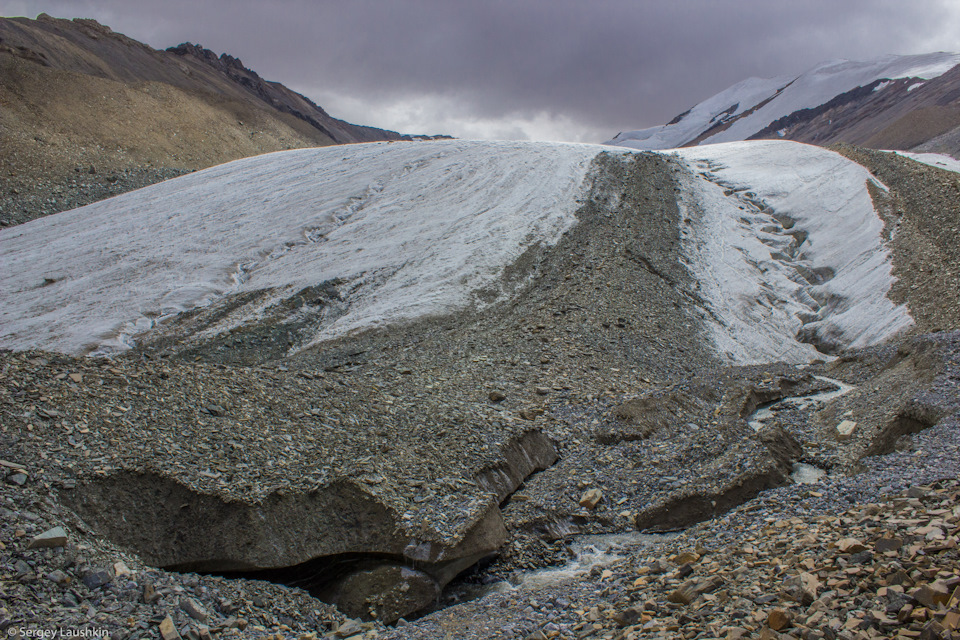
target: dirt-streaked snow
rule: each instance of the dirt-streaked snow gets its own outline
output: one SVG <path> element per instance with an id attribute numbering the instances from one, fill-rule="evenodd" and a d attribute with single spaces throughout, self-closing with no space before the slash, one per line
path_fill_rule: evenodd
<path id="1" fill-rule="evenodd" d="M 748 363 L 781 360 L 799 362 L 821 357 L 813 346 L 796 338 L 802 329 L 824 342 L 855 347 L 881 342 L 913 324 L 907 308 L 895 305 L 886 296 L 894 280 L 888 252 L 882 241 L 883 223 L 875 211 L 866 186 L 873 178 L 865 168 L 824 148 L 786 141 L 752 141 L 693 147 L 674 151 L 694 170 L 679 201 L 687 219 L 683 240 L 689 268 L 699 284 L 698 292 L 712 312 L 706 321 L 718 350 L 731 362 Z"/>
<path id="2" fill-rule="evenodd" d="M 278 299 L 335 277 L 353 282 L 350 310 L 317 338 L 333 337 L 355 329 L 451 311 L 471 303 L 471 293 L 491 282 L 532 243 L 554 244 L 576 221 L 575 213 L 591 160 L 607 148 L 595 145 L 506 142 L 445 141 L 430 143 L 378 143 L 280 152 L 236 161 L 0 232 L 0 345 L 9 348 L 36 348 L 75 354 L 128 348 L 131 335 L 150 328 L 154 322 L 229 294 L 276 287 Z"/>
<path id="3" fill-rule="evenodd" d="M 241 293 L 266 291 L 266 298 L 205 330 L 202 335 L 220 334 L 304 289 L 337 279 L 347 293 L 340 310 L 318 324 L 311 344 L 353 332 L 482 305 L 512 292 L 496 289 L 504 270 L 533 245 L 552 246 L 577 222 L 576 212 L 586 192 L 592 159 L 600 152 L 633 153 L 596 145 L 512 142 L 443 141 L 415 143 L 378 143 L 281 152 L 233 162 L 0 232 L 0 347 L 35 348 L 72 353 L 107 353 L 128 348 L 139 334 L 167 317 Z M 859 346 L 886 339 L 912 322 L 908 313 L 885 298 L 892 281 L 889 257 L 881 242 L 881 223 L 866 192 L 867 170 L 835 153 L 802 144 L 778 141 L 725 144 L 670 151 L 690 168 L 680 195 L 684 248 L 715 347 L 732 362 L 815 359 L 823 355 L 796 337 L 801 330 L 838 345 Z M 788 218 L 805 239 L 797 252 L 784 221 Z"/>
<path id="4" fill-rule="evenodd" d="M 689 143 L 715 126 L 738 116 L 742 116 L 725 129 L 716 131 L 699 144 L 708 144 L 744 140 L 757 133 L 778 119 L 803 109 L 814 108 L 843 93 L 878 80 L 914 77 L 928 79 L 937 77 L 960 63 L 960 54 L 938 52 L 929 54 L 901 56 L 890 55 L 867 61 L 834 60 L 823 63 L 796 77 L 783 76 L 769 79 L 749 78 L 696 105 L 676 123 L 620 133 L 605 144 L 650 150 L 675 148 Z"/>

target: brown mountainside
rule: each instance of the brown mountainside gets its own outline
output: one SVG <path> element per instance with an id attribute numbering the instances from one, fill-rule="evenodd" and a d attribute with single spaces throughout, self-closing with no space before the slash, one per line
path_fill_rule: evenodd
<path id="1" fill-rule="evenodd" d="M 244 67 L 240 60 L 187 43 L 165 51 L 155 50 L 94 21 L 57 19 L 41 14 L 36 20 L 0 17 L 0 225 L 16 224 L 34 217 L 39 206 L 43 213 L 53 213 L 189 171 L 248 156 L 285 149 L 382 140 L 410 139 L 400 133 L 352 124 L 333 118 L 309 99 Z"/>
<path id="2" fill-rule="evenodd" d="M 822 145 L 845 143 L 871 148 L 928 151 L 960 156 L 960 65 L 938 77 L 926 81 L 913 78 L 879 81 L 849 91 L 816 108 L 800 110 L 774 122 L 755 135 L 751 139 L 780 138 Z"/>

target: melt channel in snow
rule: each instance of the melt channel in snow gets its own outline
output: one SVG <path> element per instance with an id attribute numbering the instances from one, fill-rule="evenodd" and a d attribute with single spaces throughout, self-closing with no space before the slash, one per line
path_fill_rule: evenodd
<path id="1" fill-rule="evenodd" d="M 710 312 L 705 321 L 717 351 L 732 363 L 755 363 L 778 360 L 801 362 L 823 357 L 815 348 L 861 347 L 885 340 L 913 323 L 907 308 L 889 301 L 887 294 L 894 280 L 889 254 L 882 241 L 883 222 L 874 209 L 867 187 L 868 180 L 885 189 L 864 167 L 823 148 L 786 141 L 753 141 L 700 146 L 672 151 L 690 168 L 679 203 L 685 223 L 681 233 L 687 264 L 697 284 L 697 294 Z"/>

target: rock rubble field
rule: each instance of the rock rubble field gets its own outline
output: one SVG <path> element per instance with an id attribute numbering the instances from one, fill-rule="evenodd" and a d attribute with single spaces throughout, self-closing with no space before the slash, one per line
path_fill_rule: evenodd
<path id="1" fill-rule="evenodd" d="M 298 290 L 238 291 L 159 322 L 109 358 L 28 349 L 0 350 L 0 634 L 28 638 L 47 628 L 116 638 L 455 639 L 801 638 L 805 639 L 950 638 L 960 634 L 960 506 L 960 308 L 954 247 L 960 246 L 960 175 L 897 156 L 847 147 L 838 150 L 873 174 L 868 191 L 880 219 L 893 280 L 888 301 L 910 312 L 911 325 L 883 343 L 830 349 L 802 361 L 734 362 L 710 338 L 721 319 L 690 271 L 683 234 L 698 224 L 690 200 L 677 204 L 693 175 L 678 157 L 653 153 L 600 153 L 591 161 L 571 225 L 548 242 L 523 241 L 522 251 L 477 293 L 473 304 L 315 342 L 316 332 L 350 311 L 350 304 L 390 278 L 381 274 L 356 287 L 341 279 Z M 392 191 L 433 158 L 369 195 L 352 213 L 391 205 Z M 817 302 L 823 315 L 851 303 L 838 296 Z M 751 215 L 771 214 L 770 203 L 751 195 Z M 263 311 L 237 320 L 238 309 Z"/>

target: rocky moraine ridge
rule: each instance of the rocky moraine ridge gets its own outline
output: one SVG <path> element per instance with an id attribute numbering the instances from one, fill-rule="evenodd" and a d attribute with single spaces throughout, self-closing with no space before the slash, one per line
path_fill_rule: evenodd
<path id="1" fill-rule="evenodd" d="M 960 467 L 960 308 L 954 247 L 960 243 L 959 176 L 887 154 L 846 147 L 840 151 L 868 168 L 887 189 L 870 188 L 884 223 L 896 281 L 888 297 L 909 309 L 915 325 L 888 344 L 836 351 L 809 362 L 730 364 L 709 346 L 702 295 L 683 257 L 684 211 L 676 204 L 689 170 L 678 160 L 658 154 L 598 155 L 572 227 L 552 246 L 533 244 L 502 275 L 501 290 L 519 292 L 486 305 L 344 336 L 297 350 L 316 317 L 351 299 L 350 283 L 330 281 L 284 300 L 284 310 L 220 333 L 212 330 L 256 296 L 239 296 L 182 314 L 137 337 L 137 347 L 105 359 L 30 350 L 0 352 L 0 458 L 2 485 L 0 632 L 54 625 L 108 630 L 112 637 L 563 638 L 801 638 L 948 637 L 958 625 L 956 481 Z M 528 581 L 540 569 L 566 566 L 582 542 L 626 535 L 602 565 L 582 575 Z"/>

